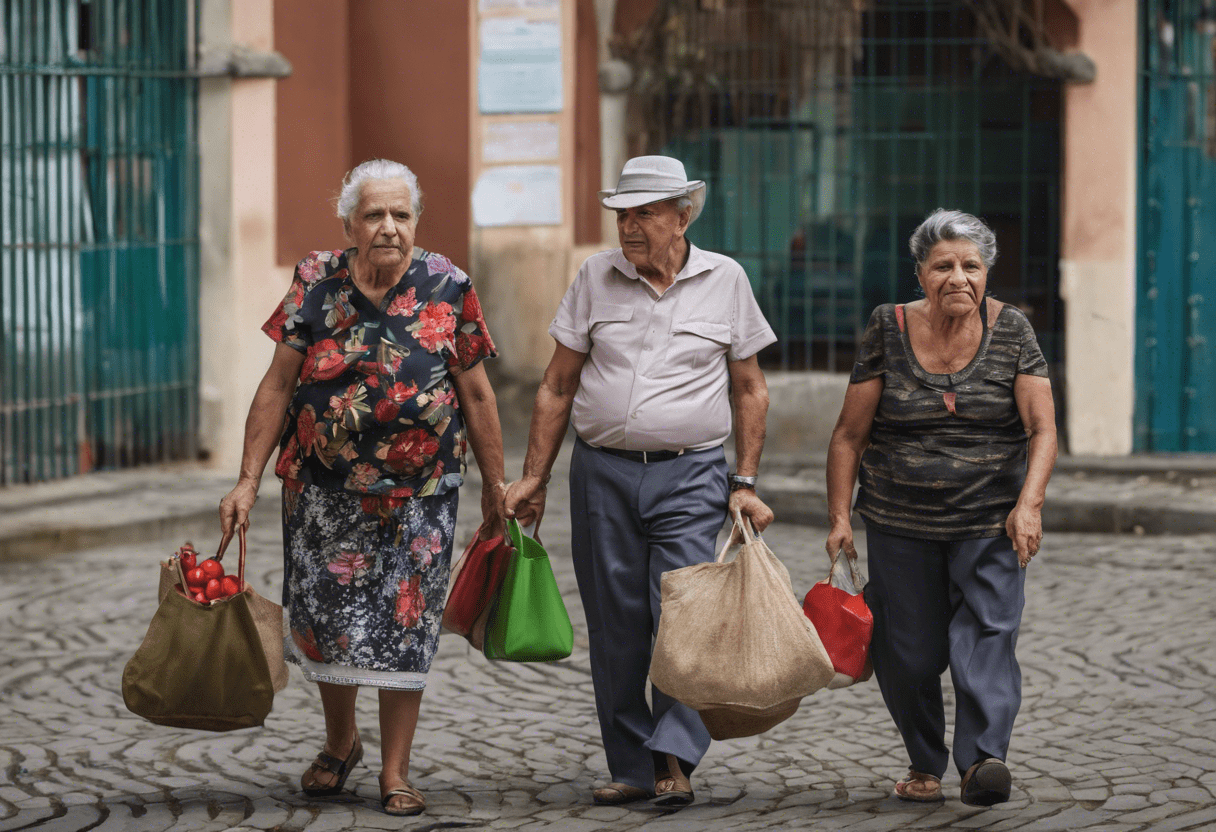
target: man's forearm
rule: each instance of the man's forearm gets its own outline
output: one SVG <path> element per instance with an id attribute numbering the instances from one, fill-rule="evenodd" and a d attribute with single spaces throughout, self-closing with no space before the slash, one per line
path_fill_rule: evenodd
<path id="1" fill-rule="evenodd" d="M 740 392 L 735 395 L 735 429 L 736 473 L 741 476 L 756 476 L 766 436 L 766 419 L 769 402 L 767 391 L 759 392 Z"/>
<path id="2" fill-rule="evenodd" d="M 525 478 L 534 477 L 542 482 L 547 481 L 566 431 L 572 407 L 574 390 L 554 390 L 542 383 L 536 398 L 533 411 L 523 472 Z"/>

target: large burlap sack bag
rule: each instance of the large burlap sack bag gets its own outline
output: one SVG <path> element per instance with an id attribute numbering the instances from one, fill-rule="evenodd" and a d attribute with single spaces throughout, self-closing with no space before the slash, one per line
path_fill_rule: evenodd
<path id="1" fill-rule="evenodd" d="M 246 547 L 243 527 L 240 536 L 240 561 L 236 578 L 243 591 L 202 603 L 187 596 L 179 559 L 173 563 L 181 581 L 164 593 L 142 643 L 124 667 L 121 692 L 128 709 L 158 725 L 214 731 L 226 731 L 262 725 L 273 704 L 274 683 L 256 613 L 260 597 L 244 581 Z"/>
<path id="2" fill-rule="evenodd" d="M 681 702 L 698 710 L 713 740 L 761 734 L 793 715 L 804 697 L 826 686 L 836 675 L 830 658 L 795 596 L 787 569 L 738 513 L 733 531 L 715 562 L 690 566 L 664 573 L 661 584 L 661 617 L 649 675 L 656 687 Z M 734 561 L 725 560 L 733 545 L 738 547 Z"/>
<path id="3" fill-rule="evenodd" d="M 288 685 L 289 674 L 284 655 L 284 640 L 283 611 L 281 605 L 262 596 L 242 577 L 244 591 L 251 616 L 258 632 L 272 681 L 273 691 L 278 693 Z M 162 604 L 168 594 L 181 584 L 180 565 L 173 559 L 161 563 L 157 602 Z M 244 528 L 240 532 L 240 544 L 244 550 Z"/>

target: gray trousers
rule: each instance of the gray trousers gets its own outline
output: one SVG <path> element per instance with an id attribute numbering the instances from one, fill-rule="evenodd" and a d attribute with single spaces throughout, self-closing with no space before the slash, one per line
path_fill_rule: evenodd
<path id="1" fill-rule="evenodd" d="M 1013 726 L 1021 701 L 1021 671 L 1014 654 L 1024 601 L 1025 574 L 1007 536 L 957 541 L 930 541 L 886 534 L 866 524 L 869 582 L 864 592 L 875 621 L 871 653 L 875 676 L 886 704 L 902 736 L 914 770 L 941 777 L 948 765 L 941 674 L 949 667 L 956 697 L 953 756 L 960 775 L 976 762 L 991 757 L 1005 761 Z"/>
<path id="2" fill-rule="evenodd" d="M 612 781 L 650 790 L 654 783 L 654 755 L 674 754 L 689 770 L 699 762 L 711 740 L 697 712 L 651 687 L 651 705 L 647 703 L 646 692 L 653 642 L 660 619 L 660 583 L 663 572 L 714 559 L 716 539 L 726 517 L 728 497 L 727 468 L 722 448 L 690 452 L 670 461 L 642 463 L 611 456 L 578 440 L 573 451 L 570 477 L 571 497 L 572 557 L 588 627 L 591 667 L 602 738 Z"/>

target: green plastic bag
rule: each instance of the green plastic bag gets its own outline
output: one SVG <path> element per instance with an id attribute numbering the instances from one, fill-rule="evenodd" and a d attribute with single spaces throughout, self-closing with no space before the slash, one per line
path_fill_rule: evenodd
<path id="1" fill-rule="evenodd" d="M 571 654 L 573 643 L 573 630 L 546 553 L 539 542 L 523 534 L 517 521 L 509 521 L 508 534 L 515 549 L 489 618 L 483 650 L 487 659 L 528 662 L 552 661 L 565 658 Z"/>

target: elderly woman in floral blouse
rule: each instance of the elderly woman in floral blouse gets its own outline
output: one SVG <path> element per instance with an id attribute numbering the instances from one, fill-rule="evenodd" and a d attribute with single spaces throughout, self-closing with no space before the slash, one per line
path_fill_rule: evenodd
<path id="1" fill-rule="evenodd" d="M 358 166 L 346 176 L 337 205 L 351 249 L 313 252 L 298 264 L 289 293 L 262 329 L 277 343 L 271 365 L 257 391 L 246 424 L 245 447 L 238 484 L 221 502 L 222 552 L 237 527 L 246 524 L 267 462 L 276 443 L 280 450 L 275 472 L 283 480 L 284 604 L 290 623 L 291 659 L 319 686 L 326 726 L 325 747 L 302 777 L 302 790 L 311 797 L 338 795 L 364 753 L 354 717 L 358 685 L 378 687 L 383 766 L 379 781 L 384 810 L 393 815 L 423 812 L 426 800 L 408 782 L 409 756 L 427 673 L 438 644 L 466 446 L 470 444 L 482 474 L 481 512 L 489 535 L 501 534 L 502 444 L 495 399 L 481 360 L 496 353 L 469 277 L 443 256 L 414 248 L 414 236 L 422 206 L 416 176 L 402 164 L 376 159 Z"/>

